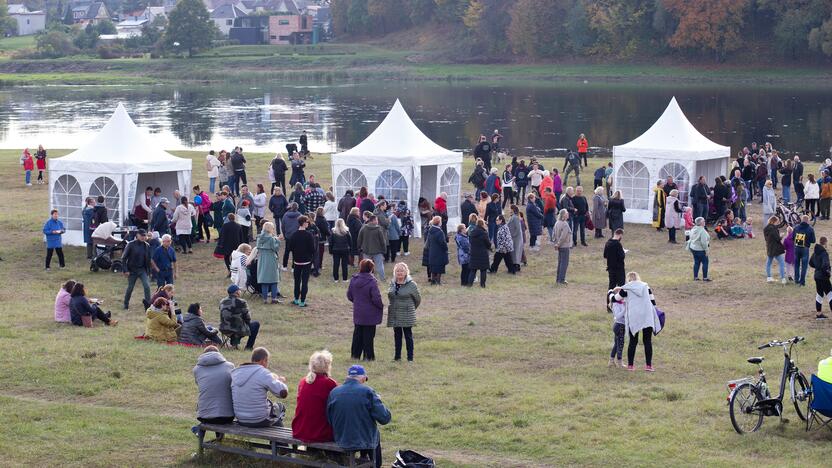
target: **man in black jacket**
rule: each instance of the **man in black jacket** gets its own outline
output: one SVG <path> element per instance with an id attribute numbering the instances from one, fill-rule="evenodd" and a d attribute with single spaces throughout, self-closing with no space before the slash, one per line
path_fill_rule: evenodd
<path id="1" fill-rule="evenodd" d="M 690 199 L 692 200 L 693 208 L 693 219 L 700 217 L 707 220 L 708 210 L 708 200 L 711 194 L 711 190 L 706 183 L 704 176 L 700 176 L 697 184 L 693 186 L 690 192 Z"/>
<path id="2" fill-rule="evenodd" d="M 832 283 L 830 283 L 831 270 L 829 256 L 826 249 L 827 237 L 820 237 L 818 242 L 815 246 L 813 254 L 809 264 L 815 269 L 814 278 L 816 285 L 816 319 L 827 319 L 826 315 L 822 314 L 822 309 L 823 301 L 827 301 L 832 309 Z"/>
<path id="3" fill-rule="evenodd" d="M 606 242 L 603 255 L 607 262 L 607 267 L 609 282 L 608 289 L 612 289 L 621 286 L 625 285 L 625 251 L 621 243 L 621 239 L 623 235 L 623 229 L 618 228 L 614 233 L 613 237 Z"/>
<path id="4" fill-rule="evenodd" d="M 461 218 L 460 220 L 462 224 L 469 224 L 469 219 L 471 214 L 477 213 L 477 208 L 473 202 L 474 198 L 472 194 L 468 193 L 469 194 L 465 194 L 465 200 L 461 204 L 460 208 Z"/>
<path id="5" fill-rule="evenodd" d="M 146 231 L 143 229 L 138 229 L 135 240 L 128 243 L 123 252 L 122 259 L 124 271 L 124 275 L 128 278 L 128 285 L 125 294 L 123 305 L 126 311 L 129 307 L 129 302 L 137 279 L 141 280 L 144 292 L 144 300 L 148 303 L 150 303 L 149 271 L 151 267 L 151 249 L 147 241 Z"/>
<path id="6" fill-rule="evenodd" d="M 150 230 L 158 232 L 160 237 L 161 236 L 169 233 L 170 227 L 170 222 L 167 217 L 168 199 L 163 197 L 159 202 L 159 203 L 152 213 L 150 225 Z"/>
<path id="7" fill-rule="evenodd" d="M 474 150 L 474 155 L 475 159 L 482 159 L 486 173 L 490 173 L 491 169 L 491 154 L 492 148 L 491 143 L 489 143 L 485 135 L 480 135 L 480 140 L 478 144 Z"/>

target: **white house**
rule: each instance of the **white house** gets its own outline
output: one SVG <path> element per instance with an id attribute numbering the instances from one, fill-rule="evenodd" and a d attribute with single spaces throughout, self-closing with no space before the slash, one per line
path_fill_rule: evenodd
<path id="1" fill-rule="evenodd" d="M 210 16 L 216 26 L 225 37 L 227 37 L 232 26 L 235 18 L 246 16 L 246 12 L 244 11 L 236 5 L 224 4 L 211 11 Z"/>
<path id="2" fill-rule="evenodd" d="M 17 21 L 18 35 L 22 36 L 35 34 L 45 29 L 46 15 L 45 11 L 30 11 L 22 4 L 8 5 L 9 16 Z"/>

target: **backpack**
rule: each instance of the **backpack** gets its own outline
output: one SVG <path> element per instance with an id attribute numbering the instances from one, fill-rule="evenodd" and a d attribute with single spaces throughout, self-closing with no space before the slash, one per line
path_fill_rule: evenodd
<path id="1" fill-rule="evenodd" d="M 527 174 L 525 170 L 519 170 L 517 174 L 516 178 L 520 180 L 525 180 L 527 176 Z"/>

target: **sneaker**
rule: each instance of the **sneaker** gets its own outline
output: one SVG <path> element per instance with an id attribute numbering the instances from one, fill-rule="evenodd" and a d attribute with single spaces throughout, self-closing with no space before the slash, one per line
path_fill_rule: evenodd
<path id="1" fill-rule="evenodd" d="M 704 278 L 703 281 L 706 282 L 710 282 L 713 281 L 709 278 Z"/>
<path id="2" fill-rule="evenodd" d="M 337 284 L 339 283 L 339 280 L 335 279 L 337 280 L 334 280 L 334 283 Z"/>
<path id="3" fill-rule="evenodd" d="M 655 369 L 650 365 L 646 365 L 644 370 L 647 372 L 655 372 Z"/>
<path id="4" fill-rule="evenodd" d="M 50 267 L 45 267 L 45 271 L 50 271 L 51 270 Z"/>
<path id="5" fill-rule="evenodd" d="M 410 254 L 409 252 L 406 252 L 402 255 L 407 256 L 411 255 Z"/>
<path id="6" fill-rule="evenodd" d="M 287 270 L 287 268 L 286 267 L 282 267 L 281 265 L 280 269 L 281 271 L 286 272 Z"/>
<path id="7" fill-rule="evenodd" d="M 614 367 L 615 365 L 615 360 L 612 358 L 610 358 L 608 363 L 608 367 Z"/>
<path id="8" fill-rule="evenodd" d="M 787 278 L 782 278 L 781 280 L 781 284 L 786 285 L 788 282 Z"/>
<path id="9" fill-rule="evenodd" d="M 294 305 L 299 305 L 299 301 L 297 299 L 293 299 L 295 300 L 292 300 L 291 304 Z"/>
<path id="10" fill-rule="evenodd" d="M 698 277 L 694 277 L 693 280 L 695 281 L 699 281 L 699 278 Z"/>
<path id="11" fill-rule="evenodd" d="M 633 371 L 635 370 L 633 365 L 627 365 L 626 368 L 627 371 Z"/>
<path id="12" fill-rule="evenodd" d="M 624 368 L 626 366 L 622 363 L 624 362 L 620 359 L 619 359 L 617 360 L 616 361 L 616 366 L 620 368 Z"/>
<path id="13" fill-rule="evenodd" d="M 771 283 L 775 281 L 772 277 L 767 277 L 767 280 L 765 280 L 769 283 Z"/>
<path id="14" fill-rule="evenodd" d="M 823 320 L 828 318 L 827 316 L 821 313 L 819 314 L 817 314 L 816 317 L 817 320 Z"/>
<path id="15" fill-rule="evenodd" d="M 302 307 L 307 307 L 307 303 L 305 302 L 298 302 L 297 305 L 299 307 L 304 308 Z"/>
<path id="16" fill-rule="evenodd" d="M 280 299 L 276 298 L 272 298 L 271 303 L 272 304 L 281 304 L 283 303 Z"/>

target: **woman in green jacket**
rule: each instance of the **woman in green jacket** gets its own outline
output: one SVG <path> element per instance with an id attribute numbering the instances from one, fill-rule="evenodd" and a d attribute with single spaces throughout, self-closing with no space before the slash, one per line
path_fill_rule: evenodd
<path id="1" fill-rule="evenodd" d="M 421 299 L 417 284 L 411 278 L 408 266 L 404 263 L 397 263 L 394 268 L 394 273 L 388 294 L 389 304 L 387 326 L 394 328 L 395 361 L 401 360 L 402 335 L 405 339 L 408 361 L 413 361 L 413 355 L 414 349 L 412 333 L 412 328 L 415 324 L 416 309 L 420 306 Z"/>
<path id="2" fill-rule="evenodd" d="M 694 281 L 699 280 L 698 274 L 701 265 L 703 276 L 703 281 L 707 282 L 711 281 L 708 275 L 708 271 L 709 261 L 708 257 L 710 240 L 710 236 L 705 228 L 705 218 L 699 217 L 695 219 L 694 226 L 690 231 L 689 238 L 687 245 L 688 250 L 692 253 L 694 262 L 693 269 L 693 277 Z"/>
<path id="3" fill-rule="evenodd" d="M 277 260 L 280 244 L 280 242 L 276 234 L 275 224 L 268 222 L 263 225 L 263 229 L 257 239 L 257 281 L 260 285 L 264 303 L 265 304 L 269 302 L 269 293 L 271 293 L 271 303 L 280 303 L 279 296 L 279 285 L 280 277 Z"/>

